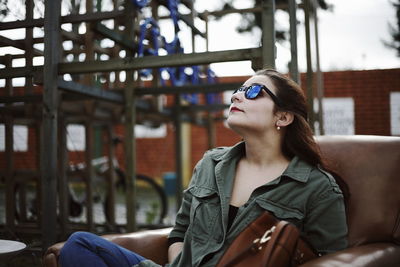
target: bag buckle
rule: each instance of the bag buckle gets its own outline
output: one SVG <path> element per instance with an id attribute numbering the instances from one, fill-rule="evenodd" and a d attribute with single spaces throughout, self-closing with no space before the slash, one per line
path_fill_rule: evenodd
<path id="1" fill-rule="evenodd" d="M 258 238 L 253 241 L 253 248 L 256 249 L 261 250 L 263 245 L 264 244 L 268 242 L 271 238 L 272 233 L 275 231 L 276 227 L 275 225 L 265 232 L 261 238 Z"/>

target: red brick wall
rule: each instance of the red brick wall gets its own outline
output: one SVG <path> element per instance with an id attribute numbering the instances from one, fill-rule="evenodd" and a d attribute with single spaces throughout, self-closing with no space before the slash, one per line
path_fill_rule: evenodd
<path id="1" fill-rule="evenodd" d="M 390 69 L 386 70 L 350 71 L 324 72 L 325 97 L 353 97 L 355 105 L 355 134 L 383 135 L 390 135 L 390 115 L 389 98 L 390 92 L 400 91 L 400 69 Z M 161 138 L 145 139 L 141 138 L 137 140 L 137 171 L 155 177 L 161 177 L 163 173 L 175 170 L 175 164 L 174 129 L 173 124 L 169 124 L 167 128 L 168 133 L 166 138 Z M 193 167 L 207 149 L 208 143 L 206 129 L 198 126 L 191 126 L 191 162 Z M 29 151 L 26 153 L 15 153 L 15 166 L 18 168 L 26 168 L 35 169 L 37 160 L 36 157 L 35 132 L 32 127 L 29 131 Z M 216 126 L 216 146 L 229 146 L 239 141 L 240 137 L 225 127 L 221 121 Z M 220 78 L 220 82 L 243 82 L 247 77 L 224 77 Z M 5 166 L 4 152 L 0 152 L 0 169 L 4 170 Z M 117 151 L 117 155 L 121 162 L 123 162 L 123 154 L 121 146 Z M 123 128 L 119 126 L 116 130 L 117 133 L 123 135 Z M 301 84 L 305 85 L 304 80 Z"/>
<path id="2" fill-rule="evenodd" d="M 355 134 L 376 135 L 390 135 L 390 92 L 400 91 L 400 69 L 389 69 L 385 70 L 349 71 L 328 72 L 324 74 L 325 97 L 353 97 L 355 106 Z"/>

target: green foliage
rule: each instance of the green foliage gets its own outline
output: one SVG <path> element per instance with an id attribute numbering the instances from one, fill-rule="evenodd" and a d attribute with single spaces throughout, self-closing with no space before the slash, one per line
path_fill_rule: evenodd
<path id="1" fill-rule="evenodd" d="M 400 0 L 398 0 L 396 4 L 396 2 L 392 2 L 392 4 L 396 9 L 396 20 L 397 20 L 395 25 L 389 24 L 389 30 L 392 37 L 392 41 L 388 43 L 386 41 L 385 44 L 389 47 L 395 49 L 397 52 L 397 56 L 400 57 Z"/>
<path id="2" fill-rule="evenodd" d="M 1 21 L 8 15 L 9 11 L 8 4 L 8 0 L 0 0 L 0 21 Z"/>
<path id="3" fill-rule="evenodd" d="M 242 14 L 242 18 L 237 28 L 236 27 L 237 32 L 242 33 L 251 32 L 255 28 L 261 28 L 262 22 L 262 18 L 261 13 L 257 12 L 252 13 L 246 13 Z M 288 39 L 288 33 L 283 30 L 279 30 L 279 25 L 277 25 L 276 33 L 276 37 L 278 41 L 283 41 Z M 328 3 L 324 0 L 318 0 L 319 7 L 324 10 L 333 10 L 333 6 Z M 225 0 L 223 5 L 222 10 L 226 10 L 234 8 L 234 2 L 237 0 Z M 286 0 L 276 0 L 276 5 L 286 4 L 289 2 Z M 260 6 L 263 0 L 253 0 L 255 6 Z"/>

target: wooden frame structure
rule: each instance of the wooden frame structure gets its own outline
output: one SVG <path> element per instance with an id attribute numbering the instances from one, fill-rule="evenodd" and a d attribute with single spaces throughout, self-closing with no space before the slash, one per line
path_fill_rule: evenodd
<path id="1" fill-rule="evenodd" d="M 116 0 L 112 11 L 94 11 L 93 1 L 86 1 L 86 14 L 73 13 L 61 17 L 61 1 L 45 1 L 45 18 L 33 19 L 33 0 L 26 0 L 26 20 L 0 23 L 0 47 L 11 46 L 24 50 L 24 54 L 0 56 L 0 79 L 5 79 L 4 93 L 0 93 L 0 122 L 5 124 L 5 146 L 6 170 L 0 170 L 6 189 L 6 227 L 12 231 L 42 234 L 42 248 L 47 247 L 77 228 L 82 229 L 82 225 L 68 224 L 67 177 L 66 173 L 67 157 L 65 124 L 75 122 L 83 123 L 86 129 L 86 146 L 85 159 L 87 168 L 85 174 L 87 201 L 87 223 L 83 228 L 94 232 L 91 185 L 94 171 L 90 164 L 94 153 L 93 133 L 95 124 L 102 126 L 110 143 L 113 136 L 113 122 L 125 123 L 125 157 L 128 186 L 127 199 L 135 199 L 135 140 L 134 127 L 141 112 L 152 114 L 151 119 L 174 121 L 176 130 L 176 169 L 178 185 L 182 185 L 182 146 L 181 125 L 183 120 L 195 122 L 185 111 L 211 110 L 222 110 L 225 105 L 182 107 L 180 95 L 184 93 L 199 93 L 220 92 L 231 89 L 239 84 L 219 84 L 174 86 L 162 87 L 155 77 L 150 87 L 135 79 L 137 70 L 170 67 L 201 65 L 222 62 L 251 60 L 254 69 L 266 66 L 275 67 L 275 39 L 274 16 L 276 8 L 288 9 L 290 16 L 291 49 L 292 59 L 290 67 L 291 76 L 298 82 L 296 20 L 296 0 L 288 0 L 288 5 L 276 7 L 274 0 L 264 0 L 262 6 L 251 9 L 217 11 L 198 14 L 193 10 L 193 1 L 185 0 L 180 1 L 192 12 L 186 15 L 179 14 L 179 18 L 192 28 L 192 41 L 197 34 L 203 37 L 207 43 L 207 32 L 202 32 L 196 28 L 193 21 L 196 15 L 206 21 L 206 30 L 209 16 L 221 16 L 231 13 L 262 12 L 263 47 L 237 50 L 155 56 L 135 57 L 138 24 L 141 19 L 131 1 L 125 1 L 123 8 L 119 7 Z M 19 179 L 23 184 L 32 179 L 36 180 L 41 202 L 38 222 L 15 223 L 15 195 L 13 190 L 18 172 L 14 167 L 13 142 L 13 126 L 20 123 L 35 126 L 39 146 L 37 170 L 21 174 Z M 175 94 L 175 105 L 173 110 L 154 108 L 151 101 L 144 101 L 140 96 L 151 95 L 154 102 L 159 94 Z M 127 231 L 135 231 L 135 203 L 127 200 Z M 2 30 L 25 29 L 25 40 L 17 40 L 1 35 Z M 25 77 L 25 84 L 22 94 L 14 94 L 12 78 Z M 305 0 L 306 21 L 310 20 L 308 10 L 313 10 L 316 15 L 316 4 L 310 0 Z M 153 18 L 160 19 L 157 13 L 158 6 L 167 4 L 165 0 L 152 1 Z M 203 118 L 203 124 L 208 127 L 212 146 L 212 127 L 210 123 L 214 118 L 209 115 Z M 312 81 L 311 50 L 307 50 L 308 78 Z M 13 67 L 12 60 L 25 58 L 25 67 Z M 44 36 L 36 37 L 33 33 L 33 27 L 44 27 Z M 99 42 L 104 39 L 112 40 L 113 46 L 104 49 Z M 38 66 L 33 64 L 33 57 L 44 57 L 44 65 Z M 106 27 L 101 21 L 113 20 L 113 28 Z M 72 49 L 64 49 L 62 43 L 67 41 L 72 42 Z M 61 24 L 72 24 L 72 30 L 61 29 Z M 126 74 L 126 81 L 120 81 L 119 75 L 123 70 Z M 100 77 L 106 81 L 96 86 L 95 77 Z M 313 83 L 308 83 L 309 95 L 313 95 Z M 87 27 L 84 34 L 79 33 L 79 25 Z M 111 181 L 108 193 L 112 195 L 115 190 Z M 73 78 L 69 82 L 62 78 L 67 74 Z M 35 44 L 44 44 L 44 50 L 37 49 Z M 105 60 L 99 60 L 96 55 L 107 55 Z M 107 153 L 112 158 L 113 150 L 110 146 Z M 120 51 L 125 51 L 125 58 L 119 57 Z M 85 54 L 85 60 L 79 60 L 79 54 Z M 182 188 L 178 188 L 177 199 L 181 199 L 180 193 Z M 108 180 L 113 181 L 113 175 L 111 170 Z M 311 47 L 309 33 L 307 47 Z M 115 223 L 115 217 L 111 217 L 111 223 Z M 19 199 L 23 206 L 24 196 Z M 38 84 L 43 88 L 38 91 Z M 110 79 L 111 74 L 116 78 Z"/>

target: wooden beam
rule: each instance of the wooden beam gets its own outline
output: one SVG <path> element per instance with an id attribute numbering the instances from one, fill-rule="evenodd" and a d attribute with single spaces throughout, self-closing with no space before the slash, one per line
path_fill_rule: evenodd
<path id="1" fill-rule="evenodd" d="M 98 87 L 86 85 L 70 81 L 66 81 L 61 79 L 59 79 L 57 85 L 58 83 L 58 88 L 69 92 L 81 94 L 83 95 L 92 97 L 96 99 L 113 102 L 118 103 L 123 105 L 124 101 L 123 95 L 118 93 L 107 90 L 102 89 Z"/>
<path id="2" fill-rule="evenodd" d="M 218 83 L 216 84 L 208 84 L 192 85 L 176 86 L 154 87 L 139 87 L 135 89 L 135 95 L 141 96 L 142 95 L 151 95 L 168 94 L 172 94 L 179 93 L 177 94 L 194 93 L 215 93 L 227 91 L 236 89 L 242 85 L 242 83 Z"/>
<path id="3" fill-rule="evenodd" d="M 230 105 L 226 104 L 208 104 L 204 105 L 192 105 L 182 106 L 182 112 L 191 112 L 208 111 L 210 112 L 215 111 L 220 111 L 229 108 Z"/>
<path id="4" fill-rule="evenodd" d="M 104 72 L 127 70 L 134 70 L 150 68 L 157 68 L 169 66 L 171 67 L 195 65 L 201 65 L 219 62 L 239 61 L 250 60 L 256 58 L 261 57 L 261 50 L 258 48 L 252 48 L 250 49 L 244 49 L 209 52 L 182 54 L 175 54 L 163 56 L 149 56 L 137 58 L 114 59 L 103 61 L 88 61 L 82 62 L 60 63 L 59 68 L 60 74 L 69 73 L 81 73 Z M 2 74 L 0 69 L 0 78 L 2 78 Z"/>
<path id="5" fill-rule="evenodd" d="M 127 70 L 134 70 L 150 68 L 157 68 L 169 66 L 171 67 L 195 65 L 201 65 L 219 62 L 239 61 L 250 60 L 261 57 L 261 48 L 250 48 L 248 49 L 244 49 L 208 52 L 184 54 L 175 54 L 163 56 L 149 56 L 138 58 L 112 59 L 103 61 L 96 61 L 96 60 L 81 62 L 77 62 L 59 63 L 59 74 L 63 74 L 67 73 L 74 74 L 100 72 L 107 72 Z M 10 69 L 11 70 L 0 69 L 0 79 L 18 77 L 33 76 L 37 72 L 41 72 L 44 66 L 34 66 L 32 67 L 18 67 Z"/>
<path id="6" fill-rule="evenodd" d="M 35 73 L 39 73 L 43 71 L 43 66 L 34 66 L 30 67 L 16 67 L 8 69 L 0 69 L 0 79 L 14 78 L 19 77 L 34 76 Z"/>
<path id="7" fill-rule="evenodd" d="M 69 15 L 61 17 L 59 23 L 63 24 L 68 23 L 78 23 L 83 22 L 98 21 L 111 19 L 115 19 L 122 16 L 124 14 L 123 10 L 115 10 L 117 11 L 101 12 L 92 13 L 84 14 L 77 14 Z M 4 22 L 0 23 L 0 30 L 5 30 L 22 28 L 33 27 L 44 27 L 44 19 L 40 18 L 41 19 L 36 19 L 25 21 L 27 20 L 21 20 L 8 22 Z"/>
<path id="8" fill-rule="evenodd" d="M 188 15 L 178 14 L 178 18 L 184 22 L 192 29 L 194 34 L 201 36 L 201 37 L 206 38 L 206 37 L 205 33 L 201 32 L 194 24 L 193 19 L 192 19 L 190 14 Z"/>
<path id="9" fill-rule="evenodd" d="M 0 96 L 0 103 L 22 103 L 20 102 L 27 103 L 38 103 L 42 102 L 43 98 L 41 94 L 36 94 L 32 95 L 32 94 L 30 95 L 11 96 Z"/>
<path id="10" fill-rule="evenodd" d="M 0 35 L 0 44 L 2 44 L 2 46 L 11 46 L 22 50 L 26 50 L 26 47 L 23 40 L 13 40 L 6 37 Z M 32 47 L 35 56 L 43 56 L 43 51 L 33 48 Z"/>
<path id="11" fill-rule="evenodd" d="M 117 32 L 114 30 L 110 29 L 102 24 L 100 23 L 96 23 L 93 28 L 94 31 L 99 34 L 114 41 L 115 42 L 126 49 L 133 50 L 135 50 L 135 45 L 133 40 L 131 40 L 126 36 Z"/>

